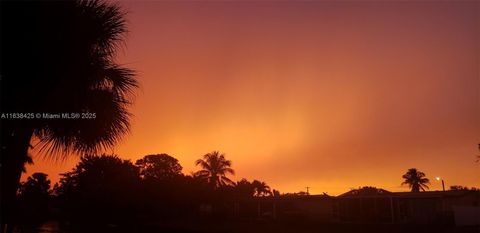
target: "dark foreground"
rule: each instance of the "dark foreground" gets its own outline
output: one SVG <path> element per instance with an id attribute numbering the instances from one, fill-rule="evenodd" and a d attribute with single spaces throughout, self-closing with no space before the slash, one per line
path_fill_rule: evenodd
<path id="1" fill-rule="evenodd" d="M 254 221 L 227 221 L 215 222 L 211 220 L 206 221 L 194 220 L 178 222 L 171 221 L 161 223 L 139 224 L 127 224 L 122 226 L 111 224 L 69 224 L 52 221 L 36 225 L 25 225 L 16 227 L 14 233 L 128 233 L 155 233 L 159 232 L 178 233 L 278 233 L 348 233 L 352 232 L 367 233 L 430 233 L 480 233 L 480 226 L 457 227 L 453 226 L 412 225 L 407 225 L 377 224 L 373 225 L 367 224 L 323 224 L 308 222 L 292 222 Z"/>

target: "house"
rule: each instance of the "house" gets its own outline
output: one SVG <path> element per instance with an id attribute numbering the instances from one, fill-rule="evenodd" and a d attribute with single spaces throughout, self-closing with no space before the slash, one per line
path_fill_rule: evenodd
<path id="1" fill-rule="evenodd" d="M 331 222 L 332 214 L 335 210 L 336 207 L 334 197 L 326 195 L 297 195 L 293 196 L 267 197 L 260 197 L 238 201 L 234 204 L 235 216 L 242 218 L 274 219 L 287 220 L 295 220 L 304 219 L 327 222 Z"/>
<path id="2" fill-rule="evenodd" d="M 380 189 L 368 189 L 361 191 L 353 190 L 338 196 L 318 195 L 306 195 L 271 197 L 257 198 L 235 203 L 235 216 L 246 217 L 282 219 L 303 219 L 321 222 L 354 223 L 428 224 L 480 225 L 480 192 L 468 190 L 437 191 L 419 192 L 390 192 Z"/>
<path id="3" fill-rule="evenodd" d="M 344 222 L 392 223 L 437 224 L 435 223 L 465 225 L 475 225 L 480 223 L 466 219 L 480 219 L 480 216 L 476 210 L 480 209 L 480 192 L 467 190 L 454 190 L 452 191 L 409 192 L 394 192 L 396 193 L 385 192 L 374 194 L 344 194 L 340 195 L 336 198 L 339 210 L 338 215 L 339 221 Z"/>

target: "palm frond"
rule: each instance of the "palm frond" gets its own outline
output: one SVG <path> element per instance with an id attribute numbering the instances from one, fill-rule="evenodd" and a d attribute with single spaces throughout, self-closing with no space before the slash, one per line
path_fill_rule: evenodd
<path id="1" fill-rule="evenodd" d="M 196 161 L 195 164 L 196 166 L 200 165 L 203 169 L 208 170 L 212 170 L 210 164 L 207 162 L 201 159 L 200 159 Z"/>
<path id="2" fill-rule="evenodd" d="M 85 100 L 83 113 L 95 113 L 95 119 L 79 119 L 75 120 L 61 119 L 49 122 L 43 127 L 35 131 L 35 134 L 40 140 L 41 145 L 40 152 L 45 151 L 49 154 L 63 154 L 67 155 L 71 153 L 80 154 L 91 154 L 111 148 L 118 143 L 125 134 L 129 132 L 129 122 L 131 115 L 122 99 L 117 98 L 114 93 L 104 90 L 91 90 L 89 97 Z"/>
<path id="3" fill-rule="evenodd" d="M 235 175 L 235 171 L 231 168 L 229 167 L 224 168 L 222 171 L 224 174 L 230 174 Z"/>
<path id="4" fill-rule="evenodd" d="M 222 181 L 222 185 L 233 185 L 231 186 L 235 185 L 235 181 L 234 183 L 232 180 L 225 176 L 223 176 L 221 177 L 220 178 L 221 183 Z"/>
<path id="5" fill-rule="evenodd" d="M 77 7 L 82 10 L 80 12 L 80 17 L 89 20 L 84 24 L 90 26 L 88 29 L 96 45 L 94 49 L 98 53 L 104 54 L 106 56 L 112 57 L 118 48 L 120 42 L 124 40 L 124 35 L 127 31 L 126 29 L 125 12 L 122 11 L 118 5 L 99 0 L 82 0 L 77 2 Z"/>
<path id="6" fill-rule="evenodd" d="M 105 69 L 105 78 L 111 81 L 112 91 L 120 98 L 126 100 L 132 99 L 134 95 L 134 90 L 140 86 L 135 78 L 135 73 L 133 70 L 126 68 L 113 64 Z"/>

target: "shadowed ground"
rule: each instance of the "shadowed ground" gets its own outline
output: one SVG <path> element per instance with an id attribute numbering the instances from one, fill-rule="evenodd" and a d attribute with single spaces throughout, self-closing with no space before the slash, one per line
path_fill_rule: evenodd
<path id="1" fill-rule="evenodd" d="M 70 225 L 72 224 L 65 225 L 54 222 L 50 222 L 37 226 L 22 226 L 22 229 L 18 228 L 16 232 L 29 233 L 84 233 L 88 232 L 99 233 L 121 233 L 128 232 L 151 233 L 158 232 L 181 233 L 274 233 L 338 233 L 349 232 L 382 233 L 386 232 L 393 233 L 410 233 L 414 232 L 429 233 L 476 233 L 480 232 L 480 227 L 464 227 L 442 226 L 418 225 L 402 225 L 378 224 L 374 225 L 366 224 L 322 224 L 307 222 L 293 222 L 289 223 L 283 222 L 241 221 L 224 221 L 220 222 L 196 220 L 187 220 L 183 221 L 172 221 L 160 223 L 140 224 L 133 224 L 121 226 L 115 225 L 92 225 L 86 224 Z"/>

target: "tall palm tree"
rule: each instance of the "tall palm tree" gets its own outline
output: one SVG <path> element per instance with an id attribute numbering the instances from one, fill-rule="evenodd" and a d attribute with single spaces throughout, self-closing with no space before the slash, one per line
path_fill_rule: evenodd
<path id="1" fill-rule="evenodd" d="M 425 173 L 419 171 L 415 168 L 411 168 L 401 177 L 405 179 L 405 181 L 401 184 L 403 185 L 405 184 L 410 186 L 412 192 L 419 192 L 420 190 L 424 191 L 429 188 L 426 184 L 430 184 L 429 179 L 425 177 Z"/>
<path id="2" fill-rule="evenodd" d="M 58 159 L 73 154 L 95 153 L 114 146 L 129 129 L 130 114 L 128 110 L 134 95 L 133 91 L 138 85 L 133 71 L 115 63 L 115 52 L 122 43 L 126 30 L 124 12 L 115 4 L 99 0 L 75 0 L 73 1 L 2 1 L 0 8 L 1 51 L 0 80 L 0 112 L 8 114 L 1 117 L 1 141 L 1 191 L 2 223 L 2 231 L 8 221 L 9 211 L 12 207 L 24 163 L 28 160 L 28 151 L 32 137 L 40 142 L 34 146 L 45 154 L 54 156 Z M 50 119 L 43 113 L 65 114 L 59 119 Z M 24 120 L 19 120 L 17 116 L 8 113 L 24 113 Z"/>
<path id="3" fill-rule="evenodd" d="M 203 169 L 196 172 L 195 176 L 206 179 L 211 185 L 215 188 L 226 185 L 232 185 L 235 183 L 227 177 L 228 173 L 234 175 L 235 173 L 231 166 L 232 164 L 230 160 L 225 159 L 225 155 L 217 151 L 213 151 L 213 152 L 205 154 L 202 159 L 198 159 L 195 163 L 196 165 L 201 167 Z"/>

